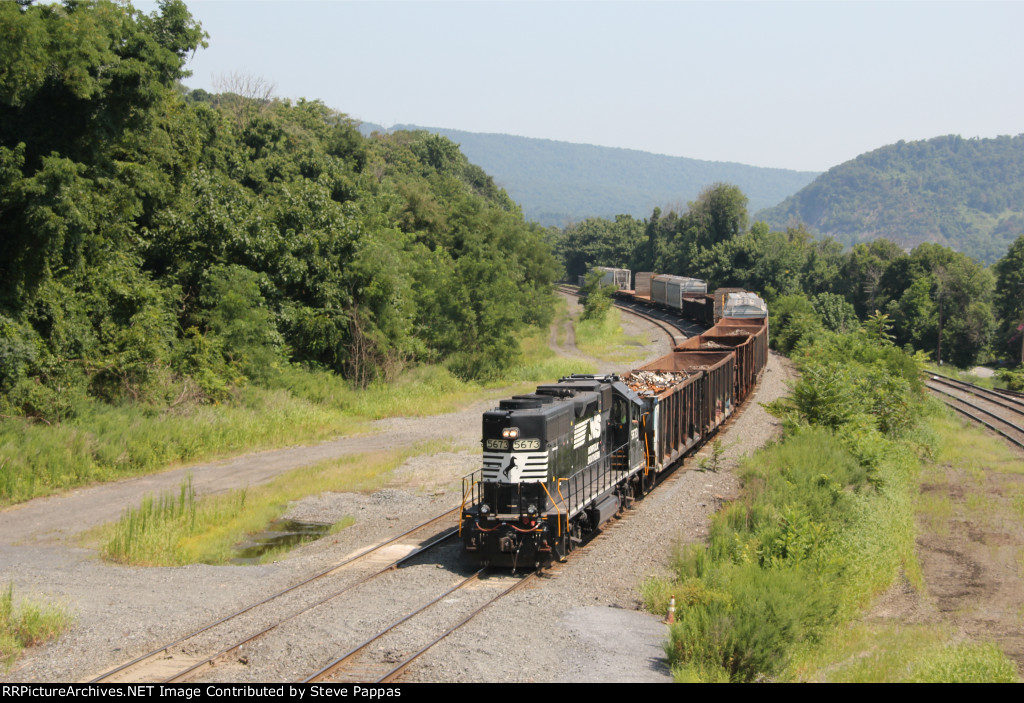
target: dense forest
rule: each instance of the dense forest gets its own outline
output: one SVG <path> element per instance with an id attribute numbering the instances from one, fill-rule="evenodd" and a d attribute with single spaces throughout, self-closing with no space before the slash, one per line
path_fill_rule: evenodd
<path id="1" fill-rule="evenodd" d="M 736 185 L 707 187 L 685 210 L 587 219 L 561 230 L 527 222 L 518 206 L 448 138 L 423 131 L 362 134 L 355 122 L 315 101 L 273 100 L 256 81 L 242 81 L 220 95 L 183 89 L 185 59 L 208 39 L 180 0 L 167 0 L 150 16 L 121 3 L 98 0 L 51 5 L 0 2 L 0 27 L 6 42 L 0 69 L 0 415 L 53 423 L 74 415 L 81 402 L 218 403 L 239 383 L 265 383 L 283 367 L 328 370 L 361 387 L 420 362 L 441 363 L 461 378 L 488 378 L 516 358 L 521 329 L 551 316 L 551 284 L 563 270 L 573 277 L 595 264 L 680 273 L 763 292 L 779 314 L 835 328 L 882 315 L 898 341 L 964 366 L 1018 348 L 1024 297 L 1024 243 L 1020 237 L 992 270 L 942 245 L 924 243 L 908 253 L 885 239 L 845 250 L 835 239 L 814 240 L 801 226 L 773 232 L 765 222 L 750 223 L 747 197 Z M 1004 212 L 1018 195 L 1008 192 L 985 201 L 992 214 Z M 960 152 L 979 145 L 961 141 Z"/>
<path id="2" fill-rule="evenodd" d="M 709 281 L 709 287 L 736 286 L 759 292 L 767 298 L 773 317 L 797 339 L 813 328 L 847 331 L 865 322 L 881 329 L 902 346 L 929 353 L 933 359 L 964 367 L 996 358 L 1021 359 L 1021 324 L 1024 320 L 1024 235 L 1017 238 L 1006 255 L 990 269 L 963 253 L 935 243 L 922 243 L 909 252 L 885 238 L 847 248 L 833 238 L 815 239 L 802 225 L 774 231 L 765 221 L 750 222 L 746 197 L 737 186 L 719 183 L 708 187 L 682 212 L 655 210 L 647 220 L 621 214 L 613 220 L 592 218 L 559 231 L 553 244 L 570 276 L 579 275 L 595 264 L 692 276 Z M 791 347 L 785 335 L 775 334 L 774 343 L 785 352 Z"/>
<path id="3" fill-rule="evenodd" d="M 185 61 L 208 38 L 180 0 L 166 0 L 149 16 L 121 3 L 93 0 L 41 6 L 27 1 L 0 4 L 0 246 L 0 413 L 52 423 L 73 415 L 82 399 L 114 403 L 141 400 L 215 402 L 239 382 L 261 382 L 287 364 L 330 370 L 360 385 L 389 376 L 414 361 L 442 362 L 462 377 L 485 377 L 518 354 L 517 333 L 524 325 L 546 322 L 558 267 L 538 226 L 526 223 L 517 205 L 447 139 L 420 131 L 363 137 L 354 122 L 315 101 L 277 101 L 259 90 L 259 81 L 239 81 L 236 90 L 215 95 L 181 88 Z"/>
<path id="4" fill-rule="evenodd" d="M 775 205 L 811 182 L 819 173 L 668 156 L 633 150 L 497 134 L 486 134 L 439 128 L 398 125 L 393 129 L 426 130 L 447 137 L 458 144 L 469 160 L 487 170 L 522 208 L 527 218 L 548 226 L 561 226 L 592 216 L 612 217 L 623 212 L 638 218 L 649 214 L 654 206 L 685 201 L 695 197 L 708 183 L 727 182 L 737 184 L 750 198 L 752 211 Z M 361 128 L 365 134 L 382 129 L 377 125 L 364 124 Z"/>
<path id="5" fill-rule="evenodd" d="M 1005 254 L 1011 242 L 1024 233 L 1024 135 L 983 139 L 964 139 L 958 136 L 946 136 L 923 141 L 901 142 L 872 151 L 835 167 L 780 204 L 756 215 L 779 229 L 800 221 L 816 233 L 834 238 L 847 246 L 884 237 L 907 249 L 927 241 L 945 245 L 990 264 Z"/>

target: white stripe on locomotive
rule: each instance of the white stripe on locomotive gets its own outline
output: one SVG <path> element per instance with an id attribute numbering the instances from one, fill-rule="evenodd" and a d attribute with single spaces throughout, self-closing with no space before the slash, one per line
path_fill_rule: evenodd
<path id="1" fill-rule="evenodd" d="M 540 453 L 526 452 L 514 452 L 510 453 L 483 453 L 483 480 L 487 482 L 515 483 L 538 482 L 546 481 L 548 477 L 548 455 L 545 451 Z"/>

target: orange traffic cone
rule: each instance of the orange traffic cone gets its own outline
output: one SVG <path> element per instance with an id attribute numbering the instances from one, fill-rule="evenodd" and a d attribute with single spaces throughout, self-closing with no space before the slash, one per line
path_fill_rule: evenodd
<path id="1" fill-rule="evenodd" d="M 670 597 L 670 602 L 667 615 L 665 621 L 665 623 L 670 625 L 675 623 L 675 599 L 674 595 Z"/>

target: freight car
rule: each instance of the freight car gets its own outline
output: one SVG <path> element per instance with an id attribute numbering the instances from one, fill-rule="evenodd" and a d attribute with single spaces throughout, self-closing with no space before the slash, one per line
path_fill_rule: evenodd
<path id="1" fill-rule="evenodd" d="M 726 319 L 702 335 L 691 339 L 650 364 L 620 375 L 573 375 L 536 388 L 535 393 L 508 398 L 483 416 L 483 467 L 464 479 L 460 532 L 466 552 L 481 563 L 512 567 L 531 567 L 563 559 L 605 521 L 653 489 L 659 478 L 680 465 L 683 459 L 708 441 L 753 389 L 767 361 L 767 318 Z"/>
<path id="2" fill-rule="evenodd" d="M 648 272 L 636 272 L 634 289 L 629 289 L 630 271 L 621 269 L 607 269 L 603 267 L 592 267 L 591 272 L 601 272 L 603 285 L 612 286 L 616 297 L 670 310 L 684 318 L 710 327 L 725 317 L 767 317 L 767 308 L 764 301 L 755 294 L 740 288 L 725 287 L 708 294 L 706 282 L 699 279 Z"/>
<path id="3" fill-rule="evenodd" d="M 631 271 L 627 269 L 623 269 L 607 267 L 592 267 L 590 273 L 592 275 L 596 273 L 600 275 L 600 282 L 601 286 L 610 287 L 617 291 L 629 290 L 631 281 Z M 579 276 L 579 286 L 582 288 L 585 284 L 586 276 Z"/>

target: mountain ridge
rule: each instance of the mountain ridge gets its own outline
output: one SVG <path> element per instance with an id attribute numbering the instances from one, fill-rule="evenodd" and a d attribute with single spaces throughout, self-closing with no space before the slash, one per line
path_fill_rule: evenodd
<path id="1" fill-rule="evenodd" d="M 525 216 L 542 224 L 561 226 L 590 217 L 612 217 L 623 213 L 646 219 L 656 207 L 679 207 L 696 198 L 703 188 L 715 182 L 728 182 L 739 186 L 749 198 L 752 210 L 774 205 L 812 181 L 819 173 L 751 166 L 732 162 L 710 161 L 652 153 L 639 150 L 568 142 L 557 140 L 399 124 L 386 129 L 379 125 L 365 122 L 360 128 L 363 133 L 424 130 L 442 135 L 457 143 L 470 161 L 482 168 L 522 206 Z"/>
<path id="2" fill-rule="evenodd" d="M 803 222 L 814 234 L 833 237 L 846 246 L 884 237 L 907 249 L 931 241 L 961 251 L 989 264 L 1001 257 L 1015 238 L 1024 232 L 1024 135 L 975 138 L 947 135 L 924 140 L 900 141 L 860 155 L 829 170 L 775 207 L 757 211 L 755 217 L 778 229 L 796 221 Z"/>

